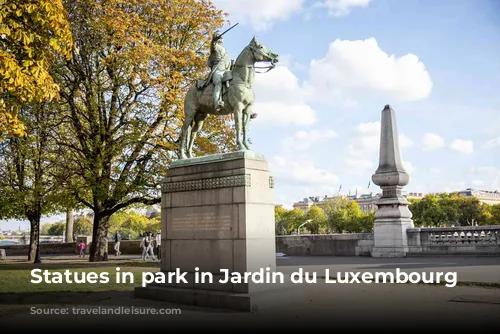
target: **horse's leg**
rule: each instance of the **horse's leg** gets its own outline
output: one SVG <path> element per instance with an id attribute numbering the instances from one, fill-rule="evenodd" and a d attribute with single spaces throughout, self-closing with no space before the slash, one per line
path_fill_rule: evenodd
<path id="1" fill-rule="evenodd" d="M 247 105 L 247 106 L 243 112 L 243 143 L 244 147 L 248 150 L 251 150 L 250 145 L 248 139 L 248 127 L 250 119 L 250 115 L 252 114 L 252 104 Z"/>
<path id="2" fill-rule="evenodd" d="M 196 137 L 197 133 L 201 130 L 204 120 L 205 119 L 199 120 L 195 119 L 195 121 L 191 131 L 191 135 L 189 140 L 188 149 L 188 157 L 192 157 L 193 155 L 193 147 Z"/>
<path id="3" fill-rule="evenodd" d="M 184 148 L 188 159 L 189 158 L 192 157 L 189 154 L 189 146 L 190 140 L 192 133 L 192 125 L 190 124 L 186 132 L 186 137 L 185 144 Z"/>
<path id="4" fill-rule="evenodd" d="M 185 117 L 181 132 L 180 155 L 180 159 L 185 159 L 187 158 L 186 154 L 186 150 L 190 140 L 192 130 L 192 126 L 191 125 L 196 112 L 197 111 L 193 108 L 187 108 L 189 104 L 185 103 Z"/>
<path id="5" fill-rule="evenodd" d="M 244 145 L 243 145 L 241 137 L 243 121 L 243 113 L 244 105 L 241 103 L 237 103 L 233 111 L 235 124 L 236 136 L 237 149 L 240 150 L 244 150 Z"/>

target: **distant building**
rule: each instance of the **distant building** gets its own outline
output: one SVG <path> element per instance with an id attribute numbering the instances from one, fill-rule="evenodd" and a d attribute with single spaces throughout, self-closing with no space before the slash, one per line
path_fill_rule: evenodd
<path id="1" fill-rule="evenodd" d="M 425 195 L 424 193 L 420 192 L 410 192 L 402 195 L 408 199 L 422 199 Z"/>
<path id="2" fill-rule="evenodd" d="M 371 211 L 376 211 L 377 207 L 376 202 L 380 199 L 381 195 L 380 193 L 375 194 L 373 193 L 361 194 L 359 196 L 357 192 L 353 195 L 341 195 L 346 198 L 352 200 L 356 202 L 362 211 L 368 213 Z M 294 203 L 292 207 L 301 209 L 306 214 L 312 206 L 316 205 L 323 208 L 326 201 L 335 198 L 326 196 L 322 197 L 309 197 L 305 198 L 301 201 Z M 406 198 L 422 198 L 426 195 L 423 193 L 411 192 L 402 194 Z"/>
<path id="3" fill-rule="evenodd" d="M 361 210 L 365 212 L 365 213 L 369 213 L 371 211 L 376 211 L 377 207 L 376 203 L 381 196 L 381 194 L 376 194 L 370 193 L 368 194 L 362 194 L 358 196 L 357 195 L 357 194 L 353 196 L 348 196 L 349 199 L 353 200 L 357 203 Z"/>
<path id="4" fill-rule="evenodd" d="M 471 196 L 475 197 L 482 203 L 488 204 L 491 205 L 500 204 L 500 192 L 498 191 L 477 190 L 477 189 L 468 188 L 465 190 L 457 192 L 459 196 Z"/>
<path id="5" fill-rule="evenodd" d="M 318 207 L 323 207 L 325 199 L 329 199 L 328 198 L 325 194 L 325 198 L 315 197 L 309 197 L 305 198 L 301 201 L 297 202 L 293 204 L 293 208 L 297 208 L 301 209 L 304 213 L 307 213 L 312 206 L 315 205 L 320 206 Z"/>

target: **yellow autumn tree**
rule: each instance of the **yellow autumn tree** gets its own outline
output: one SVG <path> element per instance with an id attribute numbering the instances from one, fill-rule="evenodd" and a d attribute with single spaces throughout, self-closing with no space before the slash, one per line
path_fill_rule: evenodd
<path id="1" fill-rule="evenodd" d="M 224 25 L 224 13 L 207 0 L 64 0 L 76 47 L 69 62 L 61 58 L 53 65 L 55 81 L 61 86 L 61 101 L 54 105 L 61 117 L 60 128 L 52 135 L 58 140 L 59 150 L 55 155 L 62 166 L 61 171 L 68 173 L 63 182 L 74 191 L 74 197 L 94 211 L 93 236 L 89 261 L 102 261 L 105 256 L 110 217 L 121 210 L 138 203 L 149 205 L 161 202 L 159 186 L 169 164 L 175 158 L 178 147 L 180 128 L 184 116 L 183 102 L 186 91 L 194 82 L 207 74 L 207 61 L 211 37 L 214 31 Z M 198 154 L 210 154 L 234 149 L 234 133 L 225 118 L 210 117 L 198 138 L 197 147 Z"/>
<path id="2" fill-rule="evenodd" d="M 57 96 L 59 89 L 49 72 L 51 58 L 56 53 L 66 57 L 70 56 L 72 45 L 72 36 L 64 7 L 61 0 L 0 0 L 0 140 L 6 135 L 17 135 L 24 134 L 24 128 L 18 117 L 19 107 L 25 103 L 51 100 Z"/>

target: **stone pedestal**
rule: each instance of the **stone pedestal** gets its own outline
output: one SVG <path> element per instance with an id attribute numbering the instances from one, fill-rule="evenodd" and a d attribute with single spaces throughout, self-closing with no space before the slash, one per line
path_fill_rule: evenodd
<path id="1" fill-rule="evenodd" d="M 189 283 L 177 283 L 158 284 L 136 289 L 136 296 L 193 305 L 249 311 L 259 307 L 251 296 L 256 292 L 270 287 L 265 284 L 246 283 L 236 284 L 218 282 L 225 277 L 220 269 L 227 269 L 231 273 L 255 272 L 269 267 L 271 272 L 276 270 L 275 234 L 274 219 L 274 189 L 273 178 L 268 169 L 268 164 L 262 156 L 248 151 L 237 152 L 175 161 L 171 165 L 163 182 L 162 189 L 161 219 L 162 223 L 161 271 L 168 272 L 180 271 L 189 273 L 186 277 Z M 213 282 L 195 282 L 195 271 L 213 273 Z"/>
<path id="2" fill-rule="evenodd" d="M 374 235 L 374 246 L 372 252 L 372 257 L 405 257 L 409 251 L 408 244 L 408 239 L 406 229 L 414 227 L 412 219 L 412 214 L 408 207 L 409 203 L 402 194 L 403 187 L 409 183 L 409 176 L 403 167 L 399 146 L 398 135 L 395 113 L 389 105 L 386 105 L 382 112 L 381 123 L 381 133 L 379 159 L 379 166 L 372 178 L 373 183 L 380 186 L 382 190 L 382 195 L 377 204 L 377 210 L 375 214 Z"/>

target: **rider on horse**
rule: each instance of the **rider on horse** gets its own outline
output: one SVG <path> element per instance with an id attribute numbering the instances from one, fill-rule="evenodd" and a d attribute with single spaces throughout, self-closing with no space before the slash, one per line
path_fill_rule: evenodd
<path id="1" fill-rule="evenodd" d="M 215 109 L 219 109 L 224 107 L 224 103 L 221 97 L 222 91 L 222 82 L 223 76 L 225 72 L 230 70 L 231 66 L 231 61 L 229 55 L 223 45 L 223 38 L 220 32 L 216 31 L 213 35 L 211 43 L 210 55 L 208 61 L 208 65 L 211 69 L 207 82 L 212 81 L 214 85 L 214 91 L 213 96 Z"/>

